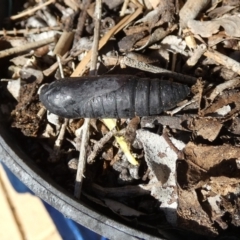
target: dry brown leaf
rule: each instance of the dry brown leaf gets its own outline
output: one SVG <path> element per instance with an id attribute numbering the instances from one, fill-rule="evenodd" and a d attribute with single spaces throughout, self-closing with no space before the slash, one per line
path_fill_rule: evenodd
<path id="1" fill-rule="evenodd" d="M 238 194 L 239 190 L 239 188 L 240 178 L 231 178 L 223 176 L 218 176 L 220 177 L 211 177 L 209 182 L 208 185 L 211 186 L 211 191 L 217 194 L 224 196 L 228 195 L 230 193 Z"/>
<path id="2" fill-rule="evenodd" d="M 238 159 L 240 155 L 240 148 L 235 146 L 228 145 L 210 146 L 212 145 L 207 146 L 203 145 L 195 145 L 194 143 L 190 142 L 189 142 L 184 149 L 184 153 L 187 161 L 191 161 L 192 162 L 206 171 L 213 170 L 212 168 L 217 167 L 224 161 L 225 162 L 230 161 L 229 163 L 234 159 Z M 221 170 L 225 172 L 229 170 L 227 169 L 223 169 Z"/>
<path id="3" fill-rule="evenodd" d="M 124 137 L 128 143 L 133 143 L 134 139 L 135 141 L 136 136 L 136 132 L 138 128 L 140 122 L 140 118 L 137 116 L 133 118 L 132 118 L 128 124 L 126 128 L 126 130 L 124 136 Z"/>
<path id="4" fill-rule="evenodd" d="M 197 136 L 201 136 L 205 139 L 209 140 L 210 141 L 214 141 L 218 135 L 222 127 L 222 123 L 220 123 L 220 121 L 214 118 L 194 118 L 189 122 L 188 127 L 189 129 L 195 132 Z"/>
<path id="5" fill-rule="evenodd" d="M 216 146 L 206 145 L 198 145 L 190 141 L 186 146 L 183 151 L 185 160 L 179 160 L 178 165 L 177 172 L 177 176 L 178 182 L 181 187 L 185 189 L 196 189 L 202 187 L 209 182 L 209 179 L 213 176 L 224 176 L 234 178 L 239 178 L 240 171 L 237 166 L 236 162 L 240 155 L 240 151 L 239 147 L 234 146 L 230 145 L 220 145 Z"/>
<path id="6" fill-rule="evenodd" d="M 202 196 L 200 198 L 205 207 L 208 211 L 211 220 L 217 222 L 222 229 L 227 229 L 228 225 L 222 216 L 231 215 L 230 219 L 235 219 L 237 220 L 235 215 L 238 210 L 240 205 L 239 201 L 235 201 L 237 200 L 240 189 L 240 178 L 230 178 L 223 176 L 217 177 L 211 177 L 209 182 L 201 188 L 201 192 Z M 233 221 L 233 225 L 239 226 L 239 221 Z"/>
<path id="7" fill-rule="evenodd" d="M 157 28 L 153 31 L 148 39 L 143 45 L 136 49 L 138 51 L 139 51 L 147 47 L 148 46 L 152 45 L 152 44 L 157 42 L 164 38 L 165 36 L 175 29 L 174 27 L 171 29 L 167 30 L 167 31 L 160 27 L 158 28 Z"/>
<path id="8" fill-rule="evenodd" d="M 188 191 L 179 189 L 178 193 L 179 197 L 178 203 L 179 203 L 177 211 L 178 215 L 178 222 L 181 227 L 187 230 L 193 230 L 201 235 L 214 236 L 217 234 L 217 230 L 214 226 L 208 215 L 202 208 L 198 200 L 198 196 L 194 190 Z"/>
<path id="9" fill-rule="evenodd" d="M 130 35 L 127 36 L 121 39 L 118 43 L 118 44 L 120 51 L 124 52 L 128 52 L 132 51 L 135 43 L 140 40 L 147 35 L 147 32 L 145 31 L 140 31 L 140 32 Z"/>
<path id="10" fill-rule="evenodd" d="M 232 133 L 235 134 L 240 135 L 240 118 L 238 117 L 234 118 L 233 117 L 232 123 L 228 130 Z"/>
<path id="11" fill-rule="evenodd" d="M 217 34 L 215 34 L 208 38 L 208 46 L 210 47 L 216 45 L 221 42 L 225 39 L 229 39 L 230 37 L 226 35 L 224 31 L 222 31 L 218 32 Z"/>
<path id="12" fill-rule="evenodd" d="M 169 23 L 173 22 L 174 16 L 175 7 L 174 6 L 174 1 L 172 0 L 168 1 L 160 1 L 160 2 L 157 8 L 151 11 L 145 16 L 141 19 L 135 22 L 138 23 L 147 23 L 150 29 L 152 29 L 165 23 Z"/>
<path id="13" fill-rule="evenodd" d="M 239 91 L 235 89 L 234 90 L 230 90 L 223 92 L 211 105 L 211 103 L 204 109 L 200 111 L 200 115 L 203 116 L 205 116 L 216 112 L 223 107 L 228 105 L 232 103 L 234 104 L 234 106 L 232 110 L 229 114 L 231 114 L 231 115 L 238 111 L 239 111 L 240 107 Z"/>

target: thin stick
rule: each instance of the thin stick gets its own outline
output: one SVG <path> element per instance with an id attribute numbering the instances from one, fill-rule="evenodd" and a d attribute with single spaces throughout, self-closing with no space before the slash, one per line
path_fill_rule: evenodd
<path id="1" fill-rule="evenodd" d="M 81 38 L 82 34 L 85 24 L 87 16 L 87 10 L 91 2 L 91 0 L 87 0 L 83 2 L 83 8 L 79 16 L 78 21 L 77 29 L 74 37 L 74 43 L 73 45 Z"/>
<path id="2" fill-rule="evenodd" d="M 89 132 L 90 118 L 86 118 L 84 123 L 82 127 L 82 134 L 81 149 L 79 157 L 78 167 L 76 177 L 74 192 L 74 196 L 79 199 L 80 199 L 81 191 L 82 189 L 83 177 L 85 169 L 86 161 L 87 156 L 86 151 L 88 145 L 89 139 Z M 102 6 L 102 2 L 101 0 L 97 0 L 96 2 L 95 13 L 96 18 L 95 21 L 95 25 L 94 36 L 92 54 L 93 52 L 91 59 L 91 67 L 92 73 L 96 74 L 96 66 L 98 53 L 99 39 L 99 32 L 101 17 L 101 13 L 102 9 L 101 4 Z"/>
<path id="3" fill-rule="evenodd" d="M 61 148 L 64 138 L 67 126 L 69 121 L 68 119 L 64 119 L 64 123 L 61 126 L 61 128 L 58 136 L 54 144 L 53 153 L 53 155 L 49 158 L 52 160 L 57 161 Z M 62 66 L 60 59 L 60 58 L 57 54 L 57 59 L 59 66 L 61 78 L 65 78 L 64 77 Z"/>
<path id="4" fill-rule="evenodd" d="M 137 165 L 139 164 L 132 154 L 131 153 L 128 145 L 123 136 L 115 136 L 115 138 L 118 144 L 122 150 L 127 159 L 131 164 L 136 166 Z M 113 119 L 110 118 L 106 119 L 102 119 L 102 120 L 107 127 L 111 130 L 116 127 L 116 119 Z"/>
<path id="5" fill-rule="evenodd" d="M 34 14 L 36 11 L 42 9 L 42 8 L 55 2 L 57 0 L 50 0 L 42 4 L 40 4 L 40 5 L 33 8 L 25 11 L 16 15 L 10 17 L 11 20 L 15 20 L 20 18 Z"/>
<path id="6" fill-rule="evenodd" d="M 176 108 L 171 111 L 168 111 L 166 112 L 172 116 L 180 111 L 187 106 L 198 101 L 198 97 L 195 98 L 194 96 L 194 98 L 181 106 L 180 106 Z"/>
<path id="7" fill-rule="evenodd" d="M 67 125 L 69 120 L 68 119 L 64 119 L 64 122 L 61 126 L 61 128 L 58 136 L 55 142 L 54 147 L 54 152 L 58 151 L 57 152 L 61 149 L 62 143 L 64 139 L 64 137 L 66 130 Z M 56 152 L 55 155 L 57 155 Z"/>
<path id="8" fill-rule="evenodd" d="M 110 140 L 117 131 L 116 129 L 113 129 L 110 131 L 105 135 L 98 141 L 94 144 L 92 153 L 88 156 L 87 162 L 90 164 L 93 163 L 94 159 L 97 155 L 103 148 L 106 143 Z"/>
<path id="9" fill-rule="evenodd" d="M 94 37 L 92 49 L 92 53 L 91 64 L 90 70 L 92 75 L 96 75 L 97 74 L 96 70 L 97 64 L 98 48 L 99 44 L 100 28 L 100 24 L 102 8 L 102 2 L 101 0 L 97 0 L 96 3 L 96 7 L 95 16 L 96 16 L 95 20 Z"/>
<path id="10" fill-rule="evenodd" d="M 39 118 L 40 119 L 42 119 L 47 110 L 43 105 L 38 112 L 37 115 Z"/>
<path id="11" fill-rule="evenodd" d="M 89 133 L 89 129 L 90 119 L 88 118 L 86 118 L 82 127 L 82 140 L 80 149 L 80 153 L 79 158 L 77 172 L 75 181 L 74 192 L 74 196 L 79 199 L 80 199 L 81 192 L 82 188 L 83 178 L 85 169 L 86 161 L 86 152 L 88 145 Z"/>
<path id="12" fill-rule="evenodd" d="M 212 59 L 218 63 L 235 72 L 239 74 L 240 76 L 240 63 L 229 57 L 214 50 L 207 50 L 204 54 L 205 57 Z"/>
<path id="13" fill-rule="evenodd" d="M 11 35 L 15 35 L 15 36 L 19 34 L 23 34 L 24 35 L 37 33 L 53 31 L 58 31 L 62 29 L 60 26 L 57 26 L 53 27 L 49 27 L 37 28 L 27 29 L 29 28 L 23 29 L 15 29 L 15 28 L 12 30 L 6 30 L 4 29 L 0 31 L 0 35 L 5 35 L 3 36 Z"/>
<path id="14" fill-rule="evenodd" d="M 47 69 L 43 71 L 44 76 L 48 76 L 50 75 L 58 68 L 59 64 L 60 63 L 56 62 Z M 68 53 L 66 53 L 61 57 L 60 61 L 61 59 L 61 63 L 63 63 L 63 64 L 72 59 L 71 57 L 67 58 Z"/>
<path id="15" fill-rule="evenodd" d="M 60 72 L 61 78 L 64 78 L 63 68 L 62 67 L 61 60 L 59 55 L 55 56 L 57 57 L 57 61 L 59 66 L 59 70 Z"/>
<path id="16" fill-rule="evenodd" d="M 49 38 L 35 42 L 26 43 L 25 45 L 20 46 L 8 49 L 1 51 L 0 52 L 0 58 L 2 58 L 13 55 L 13 54 L 17 54 L 25 51 L 30 50 L 46 45 L 55 41 L 56 39 L 55 37 L 51 37 Z"/>
<path id="17" fill-rule="evenodd" d="M 125 0 L 122 7 L 120 14 L 120 16 L 124 16 L 125 14 L 125 12 L 129 3 L 129 0 Z"/>
<path id="18" fill-rule="evenodd" d="M 183 152 L 176 147 L 172 142 L 168 135 L 168 129 L 167 131 L 166 126 L 163 130 L 163 131 L 162 135 L 165 140 L 169 146 L 177 155 L 179 159 L 184 159 Z"/>
<path id="19" fill-rule="evenodd" d="M 164 76 L 169 77 L 176 79 L 180 82 L 192 84 L 196 83 L 197 79 L 193 77 L 186 75 L 185 75 L 171 71 L 158 67 L 142 62 L 127 57 L 123 57 L 121 61 L 121 63 L 122 63 L 128 66 L 139 69 L 145 71 L 155 73 L 160 73 Z"/>
<path id="20" fill-rule="evenodd" d="M 218 95 L 222 94 L 223 91 L 227 89 L 232 89 L 239 86 L 240 84 L 240 80 L 237 78 L 227 81 L 225 81 L 225 82 L 216 86 L 214 90 L 213 90 L 208 98 L 212 103 L 213 101 Z"/>

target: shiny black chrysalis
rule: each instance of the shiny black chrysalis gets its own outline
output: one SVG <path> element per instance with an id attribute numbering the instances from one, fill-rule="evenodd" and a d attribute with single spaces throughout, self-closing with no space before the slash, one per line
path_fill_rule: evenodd
<path id="1" fill-rule="evenodd" d="M 43 86 L 40 93 L 40 100 L 49 111 L 55 114 L 65 118 L 125 118 L 137 116 L 144 116 L 157 115 L 166 110 L 173 108 L 177 103 L 185 98 L 190 92 L 189 88 L 185 85 L 173 82 L 156 79 L 140 78 L 136 76 L 124 75 L 108 75 L 106 76 L 101 76 L 66 78 L 55 81 L 48 85 Z"/>

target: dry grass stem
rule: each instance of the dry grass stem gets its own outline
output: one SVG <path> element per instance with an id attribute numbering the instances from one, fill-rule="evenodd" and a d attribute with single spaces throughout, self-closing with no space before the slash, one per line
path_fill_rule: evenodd
<path id="1" fill-rule="evenodd" d="M 129 0 L 124 0 L 124 1 L 120 14 L 120 16 L 124 16 L 125 14 L 125 12 L 129 3 Z"/>

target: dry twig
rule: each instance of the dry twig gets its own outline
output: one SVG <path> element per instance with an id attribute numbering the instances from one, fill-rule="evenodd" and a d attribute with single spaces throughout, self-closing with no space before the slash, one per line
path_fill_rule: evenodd
<path id="1" fill-rule="evenodd" d="M 55 37 L 51 37 L 49 38 L 35 42 L 31 42 L 21 46 L 8 49 L 1 51 L 0 52 L 0 58 L 5 58 L 3 57 L 12 56 L 10 55 L 21 53 L 25 51 L 34 49 L 40 47 L 41 47 L 50 43 L 54 42 L 56 39 Z"/>
<path id="2" fill-rule="evenodd" d="M 85 169 L 87 155 L 86 157 L 86 150 L 88 145 L 89 137 L 89 132 L 90 118 L 86 118 L 83 127 L 82 125 L 82 129 L 83 135 L 82 133 L 81 149 L 79 157 L 78 167 L 76 177 L 74 192 L 74 196 L 79 199 L 81 194 L 82 185 L 83 179 L 82 180 Z M 101 0 L 97 0 L 96 2 L 95 13 L 95 23 L 94 36 L 92 52 L 91 65 L 91 70 L 94 74 L 95 76 L 97 72 L 96 70 L 96 66 L 98 53 L 97 48 L 98 50 L 99 41 L 100 23 L 101 19 L 102 7 L 102 2 Z"/>
<path id="3" fill-rule="evenodd" d="M 213 100 L 225 90 L 230 88 L 234 88 L 240 85 L 240 80 L 239 78 L 235 78 L 237 79 L 230 80 L 216 86 L 216 87 L 212 92 L 208 98 L 212 103 L 213 101 Z"/>
<path id="4" fill-rule="evenodd" d="M 127 196 L 135 197 L 144 195 L 148 195 L 151 189 L 145 189 L 141 186 L 143 185 L 130 186 L 126 186 L 113 188 L 105 188 L 95 183 L 94 182 L 91 186 L 94 191 L 99 195 L 102 197 L 116 198 L 129 197 Z"/>
<path id="5" fill-rule="evenodd" d="M 180 111 L 187 106 L 198 101 L 199 99 L 198 95 L 195 95 L 198 97 L 195 97 L 191 100 L 182 105 L 178 107 L 177 107 L 171 111 L 168 111 L 166 112 L 172 116 Z"/>
<path id="6" fill-rule="evenodd" d="M 92 49 L 91 68 L 90 66 L 91 75 L 97 75 L 97 65 L 98 49 L 99 45 L 100 29 L 101 18 L 102 8 L 102 2 L 103 1 L 100 0 L 96 1 L 95 21 L 94 36 L 94 37 Z"/>
<path id="7" fill-rule="evenodd" d="M 83 179 L 86 162 L 86 151 L 88 146 L 89 132 L 89 127 L 90 119 L 85 119 L 84 123 L 82 127 L 82 140 L 80 149 L 80 153 L 79 158 L 77 172 L 75 181 L 74 192 L 74 196 L 79 199 L 80 199 L 81 192 Z"/>
<path id="8" fill-rule="evenodd" d="M 56 26 L 54 27 L 49 27 L 37 28 L 27 29 L 29 28 L 23 29 L 18 29 L 14 28 L 13 30 L 6 30 L 4 29 L 0 31 L 0 35 L 6 36 L 9 35 L 16 35 L 14 36 L 21 34 L 25 35 L 25 36 L 29 34 L 33 34 L 45 32 L 54 31 L 54 30 L 57 31 L 61 30 L 61 27 L 60 26 Z"/>
<path id="9" fill-rule="evenodd" d="M 204 57 L 205 56 L 211 59 L 212 59 L 218 63 L 235 72 L 239 74 L 240 76 L 240 63 L 229 57 L 218 52 L 214 50 L 208 50 L 204 53 Z"/>
<path id="10" fill-rule="evenodd" d="M 91 164 L 91 162 L 92 164 L 94 159 L 104 146 L 113 136 L 117 131 L 116 129 L 112 129 L 112 130 L 107 133 L 107 134 L 94 144 L 93 149 L 93 150 L 89 156 L 88 157 L 87 162 Z"/>
<path id="11" fill-rule="evenodd" d="M 66 128 L 68 124 L 68 121 L 70 120 L 66 119 L 65 118 L 63 125 L 62 123 L 61 129 L 58 136 L 57 140 L 55 142 L 54 148 L 54 152 L 57 151 L 59 151 L 61 149 L 62 143 L 64 139 L 65 131 L 66 133 Z"/>
<path id="12" fill-rule="evenodd" d="M 59 153 L 63 142 L 67 126 L 69 121 L 68 119 L 64 119 L 64 123 L 61 126 L 61 128 L 58 136 L 54 144 L 53 153 L 53 155 L 49 158 L 52 160 L 56 161 L 58 158 Z M 61 78 L 65 78 L 64 77 L 62 66 L 60 59 L 60 58 L 57 54 L 57 60 L 59 67 Z"/>
<path id="13" fill-rule="evenodd" d="M 45 114 L 47 110 L 43 105 L 38 112 L 37 115 L 39 118 L 40 119 L 42 119 Z"/>
<path id="14" fill-rule="evenodd" d="M 125 12 L 129 3 L 129 0 L 124 0 L 124 1 L 120 14 L 120 16 L 124 16 L 125 14 Z"/>
<path id="15" fill-rule="evenodd" d="M 171 149 L 176 153 L 179 159 L 184 159 L 183 152 L 178 149 L 172 142 L 168 135 L 168 131 L 166 127 L 163 129 L 163 133 L 162 135 L 165 140 L 168 144 Z"/>
<path id="16" fill-rule="evenodd" d="M 43 71 L 43 73 L 45 76 L 49 76 L 50 75 L 57 69 L 59 65 L 58 61 L 56 62 L 47 69 Z M 67 58 L 68 53 L 65 53 L 60 59 L 62 64 L 63 64 L 72 59 L 71 57 Z"/>
<path id="17" fill-rule="evenodd" d="M 10 17 L 11 20 L 16 20 L 20 18 L 34 14 L 36 11 L 41 9 L 48 5 L 49 5 L 55 2 L 57 0 L 50 0 L 46 2 L 41 4 L 38 6 L 23 12 L 16 15 Z"/>
<path id="18" fill-rule="evenodd" d="M 74 44 L 81 38 L 82 34 L 85 24 L 87 16 L 87 10 L 91 2 L 91 0 L 85 0 L 87 1 L 83 1 L 84 7 L 81 12 L 79 16 L 77 28 L 74 38 Z"/>
<path id="19" fill-rule="evenodd" d="M 63 68 L 62 68 L 60 56 L 59 55 L 55 56 L 57 57 L 57 61 L 59 66 L 59 70 L 60 72 L 61 78 L 64 78 Z"/>

